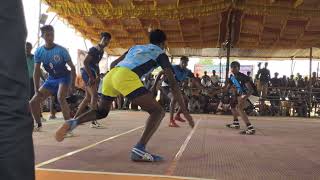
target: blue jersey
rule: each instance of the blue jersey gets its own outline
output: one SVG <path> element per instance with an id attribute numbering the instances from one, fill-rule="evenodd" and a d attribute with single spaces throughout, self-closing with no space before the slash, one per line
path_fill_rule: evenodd
<path id="1" fill-rule="evenodd" d="M 45 69 L 48 73 L 50 77 L 55 78 L 59 78 L 64 77 L 69 75 L 70 73 L 66 66 L 66 62 L 71 61 L 71 59 L 69 54 L 67 50 L 63 47 L 59 45 L 55 45 L 53 48 L 49 49 L 45 48 L 45 46 L 42 46 L 37 49 L 34 57 L 35 63 L 42 63 Z"/>
<path id="2" fill-rule="evenodd" d="M 156 68 L 160 66 L 163 68 L 170 67 L 171 67 L 171 65 L 167 56 L 163 50 L 160 47 L 153 44 L 147 44 L 145 45 L 138 45 L 134 46 L 130 49 L 129 50 L 124 59 L 115 66 L 118 67 L 125 67 L 130 69 L 137 74 L 140 78 L 150 73 Z"/>
<path id="3" fill-rule="evenodd" d="M 173 65 L 172 68 L 173 66 L 173 71 L 175 75 L 176 80 L 179 81 L 183 81 L 189 79 L 187 78 L 191 78 L 194 77 L 193 72 L 192 74 L 191 70 L 187 69 L 183 69 L 179 66 L 181 65 Z"/>

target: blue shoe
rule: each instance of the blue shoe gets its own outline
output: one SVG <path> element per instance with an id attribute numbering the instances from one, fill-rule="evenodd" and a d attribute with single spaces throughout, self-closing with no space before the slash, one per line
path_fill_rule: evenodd
<path id="1" fill-rule="evenodd" d="M 160 156 L 155 155 L 151 154 L 143 149 L 139 149 L 134 147 L 131 151 L 131 159 L 132 161 L 143 162 L 157 162 L 165 160 Z"/>

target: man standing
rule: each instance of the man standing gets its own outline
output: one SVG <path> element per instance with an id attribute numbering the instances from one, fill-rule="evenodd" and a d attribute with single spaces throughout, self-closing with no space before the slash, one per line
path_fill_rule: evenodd
<path id="1" fill-rule="evenodd" d="M 26 34 L 25 20 L 23 12 L 23 6 L 21 0 L 2 0 L 0 3 L 0 37 L 1 41 L 0 46 L 1 51 L 0 56 L 1 65 L 0 68 L 0 81 L 1 85 L 0 92 L 0 180 L 35 180 L 34 157 L 34 153 L 32 135 L 32 129 L 33 125 L 28 106 L 29 92 L 29 82 L 27 65 L 25 52 Z"/>
<path id="2" fill-rule="evenodd" d="M 33 79 L 34 65 L 34 55 L 31 53 L 32 49 L 32 44 L 29 42 L 27 42 L 26 45 L 26 58 L 28 70 L 28 74 L 30 85 L 30 100 L 33 97 L 34 93 Z"/>
<path id="3" fill-rule="evenodd" d="M 270 79 L 270 71 L 266 68 L 268 67 L 268 63 L 266 61 L 265 66 L 263 69 L 258 70 L 257 76 L 260 81 L 260 85 L 262 93 L 262 97 L 265 98 L 267 95 L 268 91 L 268 87 Z"/>
<path id="4" fill-rule="evenodd" d="M 236 61 L 235 61 L 230 64 L 232 74 L 230 76 L 229 81 L 226 86 L 225 90 L 232 88 L 234 88 L 234 92 L 230 103 L 232 113 L 234 120 L 232 124 L 225 125 L 229 128 L 239 129 L 240 125 L 238 120 L 238 116 L 240 116 L 245 123 L 247 127 L 248 128 L 240 132 L 240 134 L 244 134 L 251 135 L 255 134 L 255 130 L 253 126 L 250 122 L 246 113 L 244 110 L 245 108 L 245 104 L 249 97 L 254 93 L 253 82 L 251 82 L 249 77 L 239 71 L 240 69 L 240 63 Z"/>
<path id="5" fill-rule="evenodd" d="M 40 119 L 40 103 L 44 101 L 47 97 L 57 95 L 58 102 L 60 103 L 61 108 L 64 119 L 66 120 L 70 119 L 70 109 L 68 103 L 67 105 L 66 96 L 68 96 L 70 84 L 71 86 L 71 91 L 73 91 L 75 83 L 75 67 L 72 62 L 69 54 L 67 50 L 63 47 L 59 45 L 54 43 L 54 28 L 50 25 L 46 25 L 41 28 L 41 37 L 45 40 L 45 44 L 37 49 L 35 53 L 35 65 L 34 78 L 35 94 L 33 98 L 31 99 L 30 104 L 31 111 L 34 119 L 37 123 L 37 127 L 35 128 L 38 132 L 42 126 Z M 41 88 L 39 88 L 40 74 L 40 67 L 42 63 L 44 67 L 47 72 L 48 72 L 49 76 Z M 67 69 L 66 64 L 71 68 L 71 72 Z"/>

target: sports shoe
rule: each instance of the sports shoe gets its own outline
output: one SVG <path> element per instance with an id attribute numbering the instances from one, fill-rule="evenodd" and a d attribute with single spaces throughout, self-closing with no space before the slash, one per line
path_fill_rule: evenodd
<path id="1" fill-rule="evenodd" d="M 186 122 L 187 121 L 179 116 L 175 116 L 175 120 L 182 122 Z"/>
<path id="2" fill-rule="evenodd" d="M 96 121 L 92 121 L 92 123 L 90 125 L 91 128 L 102 129 L 104 128 L 101 124 Z"/>
<path id="3" fill-rule="evenodd" d="M 238 124 L 233 123 L 231 124 L 227 124 L 226 127 L 236 129 L 240 129 L 240 125 Z"/>
<path id="4" fill-rule="evenodd" d="M 74 133 L 72 131 L 68 131 L 65 136 L 65 138 L 69 138 L 74 137 Z"/>
<path id="5" fill-rule="evenodd" d="M 180 126 L 179 125 L 174 122 L 176 121 L 170 121 L 169 127 L 174 127 L 179 128 Z"/>
<path id="6" fill-rule="evenodd" d="M 58 117 L 50 115 L 49 120 L 53 120 L 57 118 Z"/>
<path id="7" fill-rule="evenodd" d="M 255 130 L 253 126 L 251 125 L 252 126 L 248 126 L 247 129 L 240 131 L 240 134 L 247 135 L 254 135 L 255 134 Z"/>
<path id="8" fill-rule="evenodd" d="M 160 156 L 156 155 L 154 155 L 148 152 L 143 149 L 135 148 L 134 147 L 131 151 L 131 159 L 132 161 L 141 162 L 158 162 L 163 160 L 164 159 Z"/>
<path id="9" fill-rule="evenodd" d="M 41 122 L 46 122 L 47 120 L 43 117 L 39 118 L 41 119 Z"/>
<path id="10" fill-rule="evenodd" d="M 78 123 L 76 119 L 73 119 L 65 121 L 65 123 L 57 130 L 55 135 L 55 139 L 59 142 L 63 141 L 66 136 L 67 133 L 71 131 L 77 127 L 77 123 Z"/>

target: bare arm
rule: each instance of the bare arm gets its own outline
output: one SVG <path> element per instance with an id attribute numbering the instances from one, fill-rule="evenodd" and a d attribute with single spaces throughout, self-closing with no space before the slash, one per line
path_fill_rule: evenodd
<path id="1" fill-rule="evenodd" d="M 127 53 L 128 52 L 125 53 L 117 59 L 111 63 L 110 68 L 111 70 L 113 68 L 120 62 L 124 59 Z"/>
<path id="2" fill-rule="evenodd" d="M 250 82 L 246 82 L 245 85 L 247 89 L 247 95 L 246 93 L 245 98 L 248 98 L 251 94 L 252 96 L 253 91 L 253 87 L 251 86 Z"/>
<path id="3" fill-rule="evenodd" d="M 68 65 L 71 69 L 71 90 L 74 90 L 75 84 L 76 74 L 75 67 L 72 61 L 70 60 L 68 61 L 67 62 Z"/>
<path id="4" fill-rule="evenodd" d="M 34 88 L 37 93 L 39 92 L 40 80 L 41 75 L 42 77 L 41 72 L 41 67 L 40 69 L 41 64 L 39 63 L 35 63 L 34 66 L 34 71 L 33 75 L 34 83 Z"/>
<path id="5" fill-rule="evenodd" d="M 157 76 L 153 85 L 153 87 L 156 87 L 161 78 L 164 74 L 164 71 L 163 70 L 159 72 Z"/>
<path id="6" fill-rule="evenodd" d="M 94 81 L 95 78 L 94 77 L 91 71 L 89 66 L 91 61 L 92 61 L 93 57 L 92 56 L 88 54 L 85 59 L 84 62 L 84 68 L 89 77 L 90 80 L 93 81 Z"/>

